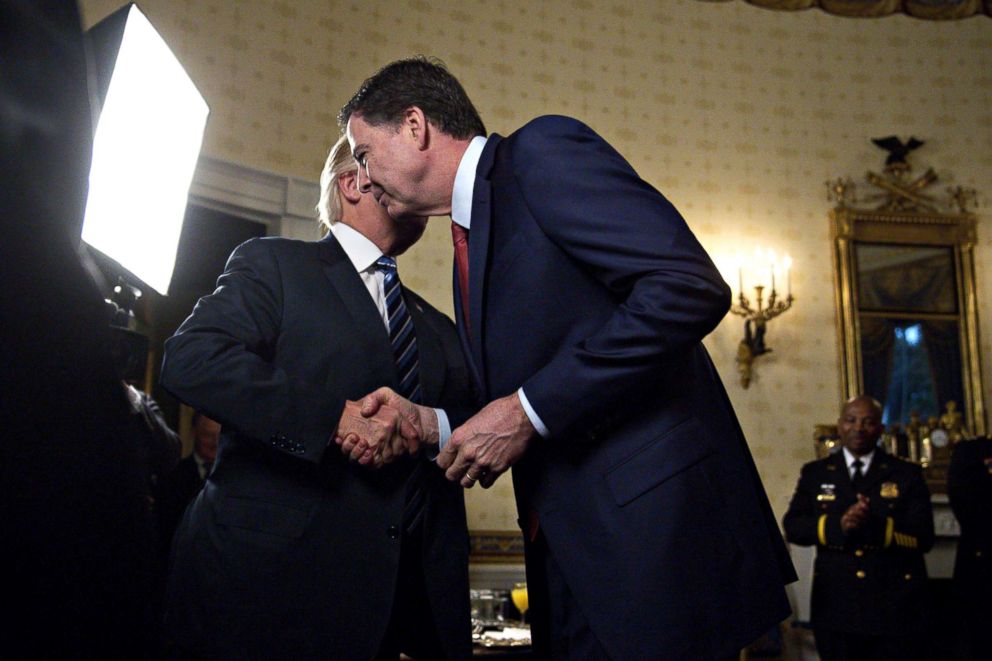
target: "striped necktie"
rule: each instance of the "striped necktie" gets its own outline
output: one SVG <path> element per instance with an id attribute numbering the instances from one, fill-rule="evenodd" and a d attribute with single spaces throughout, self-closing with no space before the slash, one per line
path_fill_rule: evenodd
<path id="1" fill-rule="evenodd" d="M 384 256 L 376 260 L 376 265 L 384 274 L 384 287 L 389 329 L 389 336 L 400 381 L 397 392 L 415 404 L 421 404 L 421 389 L 419 375 L 419 360 L 415 333 L 411 318 L 404 301 L 396 263 L 392 257 Z M 407 481 L 405 503 L 401 519 L 408 534 L 416 528 L 422 518 L 426 497 L 424 461 L 416 461 Z"/>
<path id="2" fill-rule="evenodd" d="M 376 266 L 384 273 L 384 291 L 388 318 L 389 336 L 399 377 L 398 393 L 414 403 L 421 404 L 421 391 L 419 373 L 419 360 L 415 333 L 411 318 L 402 295 L 402 288 L 398 275 L 396 261 L 392 257 L 382 256 L 376 262 Z"/>

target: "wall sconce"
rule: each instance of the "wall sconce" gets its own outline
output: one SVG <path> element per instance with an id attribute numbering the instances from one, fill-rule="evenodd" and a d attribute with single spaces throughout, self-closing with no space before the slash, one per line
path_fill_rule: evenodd
<path id="1" fill-rule="evenodd" d="M 754 359 L 772 350 L 765 345 L 765 336 L 768 322 L 791 308 L 794 299 L 791 293 L 791 275 L 792 259 L 786 254 L 780 262 L 772 249 L 765 252 L 756 247 L 754 260 L 746 269 L 742 259 L 738 259 L 738 299 L 731 307 L 730 312 L 745 318 L 744 337 L 738 347 L 736 362 L 742 385 L 745 389 L 749 387 Z M 776 277 L 784 270 L 786 282 L 786 295 L 784 300 L 780 299 L 776 287 Z M 754 307 L 745 293 L 745 274 L 749 281 L 754 281 Z M 770 275 L 770 282 L 763 280 L 764 274 Z M 763 295 L 767 288 L 768 292 L 767 305 Z"/>

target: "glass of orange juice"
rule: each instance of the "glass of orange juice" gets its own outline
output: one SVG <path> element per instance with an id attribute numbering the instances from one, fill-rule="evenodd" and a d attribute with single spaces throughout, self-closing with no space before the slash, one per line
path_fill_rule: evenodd
<path id="1" fill-rule="evenodd" d="M 527 587 L 526 582 L 520 582 L 518 583 L 514 583 L 511 593 L 511 598 L 513 603 L 521 614 L 522 621 L 527 621 L 525 616 L 529 606 Z"/>

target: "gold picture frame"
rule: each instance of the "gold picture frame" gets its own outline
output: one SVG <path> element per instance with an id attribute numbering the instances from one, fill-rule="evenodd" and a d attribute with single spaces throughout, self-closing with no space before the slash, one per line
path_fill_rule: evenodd
<path id="1" fill-rule="evenodd" d="M 909 319 L 913 314 L 931 318 L 957 320 L 961 355 L 961 378 L 964 403 L 961 407 L 974 433 L 985 436 L 987 427 L 979 352 L 978 301 L 975 276 L 974 251 L 976 240 L 976 217 L 970 213 L 942 213 L 935 210 L 863 209 L 847 206 L 843 203 L 830 211 L 830 220 L 835 282 L 836 317 L 840 358 L 842 399 L 846 399 L 864 392 L 865 387 L 861 342 L 861 319 L 865 312 L 859 304 L 857 261 L 858 245 L 944 247 L 952 252 L 954 285 L 957 299 L 954 311 L 903 313 Z M 901 314 L 889 311 L 889 316 Z"/>

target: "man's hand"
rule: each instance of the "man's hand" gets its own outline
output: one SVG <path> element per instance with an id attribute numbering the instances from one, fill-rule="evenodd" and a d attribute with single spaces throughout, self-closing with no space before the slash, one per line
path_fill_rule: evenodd
<path id="1" fill-rule="evenodd" d="M 383 387 L 371 393 L 358 402 L 361 415 L 366 418 L 374 418 L 383 410 L 396 410 L 403 419 L 416 431 L 419 443 L 414 446 L 373 447 L 363 438 L 353 435 L 338 440 L 344 453 L 364 464 L 371 462 L 378 466 L 393 460 L 405 451 L 412 454 L 418 450 L 420 442 L 436 445 L 439 441 L 437 414 L 430 408 L 417 405 L 404 398 L 388 387 Z"/>
<path id="2" fill-rule="evenodd" d="M 380 405 L 376 412 L 367 416 L 363 415 L 361 402 L 346 401 L 335 435 L 335 442 L 341 447 L 343 452 L 362 465 L 371 465 L 377 468 L 396 459 L 400 455 L 408 452 L 414 454 L 420 447 L 420 430 L 395 408 L 387 405 Z"/>
<path id="3" fill-rule="evenodd" d="M 456 429 L 437 459 L 438 466 L 446 470 L 447 480 L 460 482 L 464 488 L 471 488 L 477 480 L 483 488 L 489 488 L 499 476 L 522 457 L 535 433 L 535 429 L 522 408 L 518 397 L 515 393 L 490 403 L 460 427 Z"/>
<path id="4" fill-rule="evenodd" d="M 868 497 L 862 494 L 857 494 L 858 501 L 850 506 L 841 517 L 841 528 L 843 533 L 847 534 L 852 531 L 862 528 L 867 522 L 870 514 L 869 505 L 870 502 Z"/>
<path id="5" fill-rule="evenodd" d="M 408 420 L 419 433 L 420 441 L 427 444 L 435 445 L 439 444 L 439 432 L 437 415 L 432 408 L 414 404 L 388 387 L 382 387 L 366 396 L 361 401 L 361 411 L 363 416 L 371 417 L 384 405 L 395 409 Z"/>

